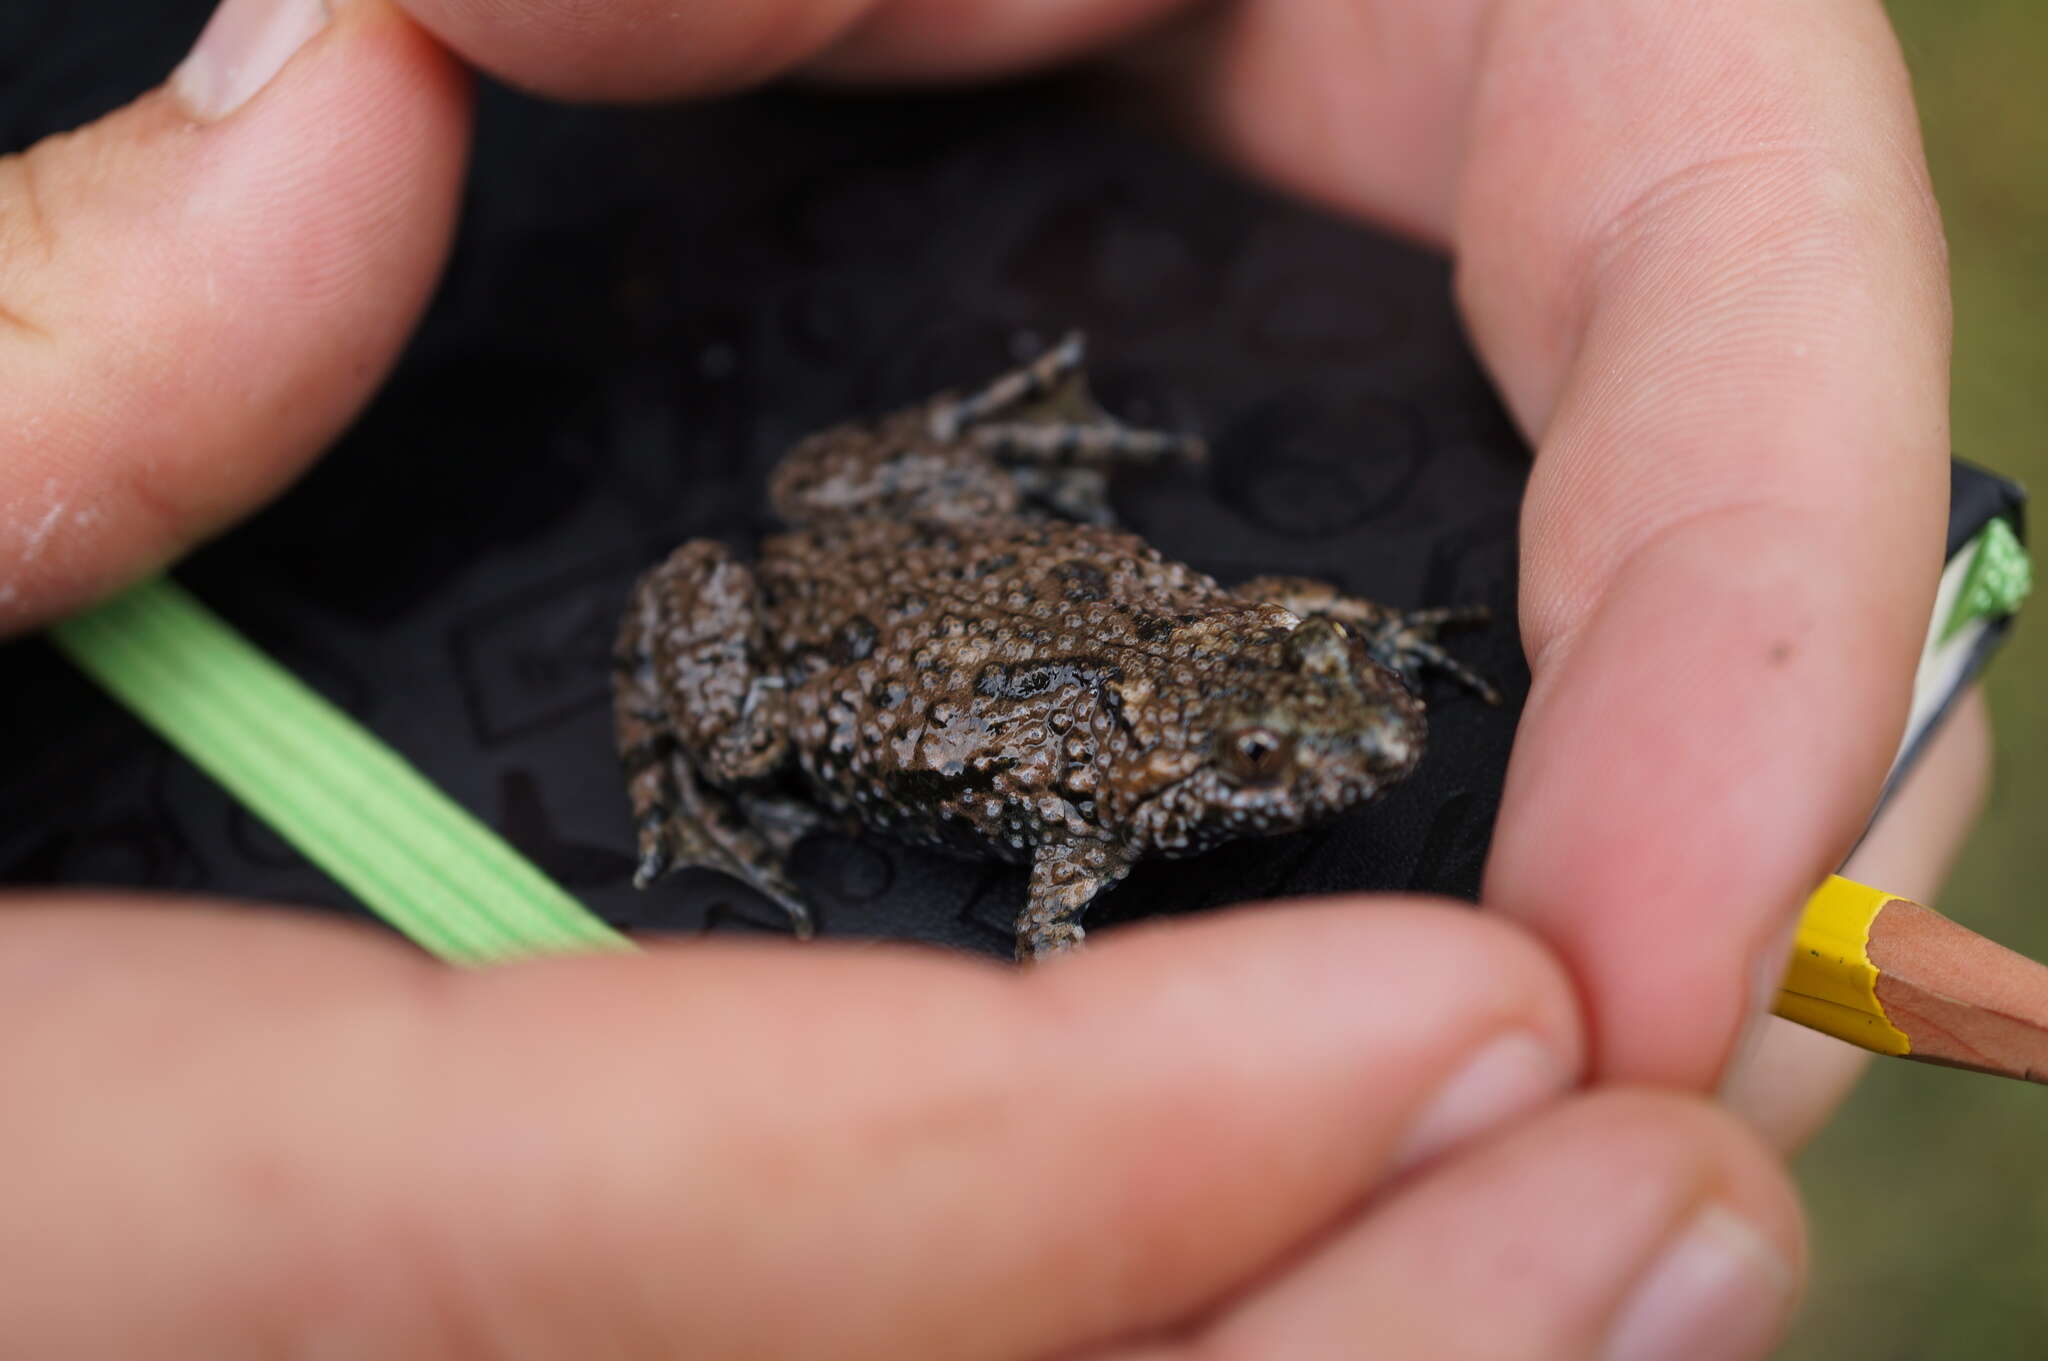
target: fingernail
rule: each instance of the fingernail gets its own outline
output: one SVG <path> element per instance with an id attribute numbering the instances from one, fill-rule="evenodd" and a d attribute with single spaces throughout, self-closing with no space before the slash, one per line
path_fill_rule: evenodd
<path id="1" fill-rule="evenodd" d="M 1513 1031 L 1489 1041 L 1434 1093 L 1393 1154 L 1388 1175 L 1404 1171 L 1544 1103 L 1566 1091 L 1574 1076 L 1565 1060 L 1531 1031 Z"/>
<path id="2" fill-rule="evenodd" d="M 327 25 L 333 9 L 330 0 L 221 0 L 190 54 L 172 75 L 171 88 L 188 110 L 201 121 L 214 121 L 233 113 L 265 86 L 306 42 Z"/>
<path id="3" fill-rule="evenodd" d="M 1796 914 L 1781 927 L 1773 930 L 1751 963 L 1747 1012 L 1721 1074 L 1718 1090 L 1724 1093 L 1761 1042 L 1790 964 L 1790 957 L 1800 922 Z"/>
<path id="4" fill-rule="evenodd" d="M 1725 1208 L 1714 1204 L 1699 1212 L 1643 1277 L 1616 1316 L 1600 1356 L 1603 1361 L 1756 1361 L 1767 1354 L 1785 1323 L 1794 1298 L 1793 1273 L 1760 1231 Z"/>

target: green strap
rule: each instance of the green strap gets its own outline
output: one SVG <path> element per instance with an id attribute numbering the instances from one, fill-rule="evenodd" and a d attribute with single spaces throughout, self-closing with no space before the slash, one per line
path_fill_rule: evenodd
<path id="1" fill-rule="evenodd" d="M 96 609 L 54 625 L 50 637 L 70 659 L 386 921 L 430 952 L 457 964 L 480 965 L 526 955 L 634 948 L 627 939 L 593 915 L 483 824 L 433 786 L 399 755 L 245 639 L 182 588 L 162 578 L 141 584 Z"/>

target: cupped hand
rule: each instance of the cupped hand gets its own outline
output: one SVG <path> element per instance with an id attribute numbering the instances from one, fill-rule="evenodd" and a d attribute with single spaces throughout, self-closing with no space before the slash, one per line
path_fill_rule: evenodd
<path id="1" fill-rule="evenodd" d="M 51 1166 L 38 1207 L 101 1206 L 38 1277 L 30 1239 L 0 1237 L 12 1311 L 56 1307 L 67 1270 L 164 1260 L 194 1274 L 131 1300 L 198 1329 L 238 1308 L 283 1330 L 381 1301 L 411 1337 L 664 1339 L 680 1314 L 790 1331 L 731 1345 L 790 1356 L 812 1327 L 913 1354 L 1003 1326 L 964 1355 L 1041 1355 L 1169 1329 L 1173 1347 L 1355 1347 L 1360 1326 L 1420 1354 L 1455 1354 L 1498 1320 L 1503 1356 L 1579 1355 L 1651 1280 L 1772 1281 L 1797 1254 L 1793 1215 L 1755 1145 L 1679 1098 L 1578 1097 L 1387 1187 L 1389 1159 L 1490 1016 L 1469 980 L 1529 979 L 1521 1019 L 1578 1062 L 1559 998 L 1577 996 L 1595 1076 L 1702 1088 L 1715 1080 L 1770 986 L 1797 903 L 1860 831 L 1896 741 L 1943 551 L 1947 308 L 1941 246 L 1903 72 L 1880 9 L 1866 0 L 1674 6 L 1659 0 L 1177 6 L 1166 0 L 618 0 L 413 0 L 230 0 L 168 86 L 92 126 L 0 162 L 0 404 L 11 424 L 0 488 L 0 623 L 33 626 L 161 565 L 278 489 L 368 397 L 424 304 L 449 239 L 468 127 L 461 59 L 551 95 L 630 98 L 698 95 L 801 68 L 840 80 L 970 78 L 1113 46 L 1232 155 L 1285 184 L 1448 246 L 1473 338 L 1538 452 L 1524 522 L 1522 627 L 1536 682 L 1516 749 L 1486 897 L 1556 950 L 1560 975 L 1495 925 L 1399 909 L 1328 909 L 1145 933 L 1027 982 L 896 955 L 583 961 L 458 981 L 308 925 L 64 909 L 12 914 L 0 959 L 15 1017 L 0 1053 L 11 1167 Z M 149 1064 L 110 1040 L 76 1057 L 60 1037 L 150 1033 Z M 1919 864 L 1940 864 L 1961 830 L 1938 814 Z M 1676 1243 L 1707 1245 L 1662 1277 L 1648 1263 Z"/>
<path id="2" fill-rule="evenodd" d="M 1330 4 L 1317 0 L 1247 0 L 1194 13 L 1147 72 L 1239 157 L 1285 184 L 1440 241 L 1455 253 L 1462 306 L 1480 350 L 1538 451 L 1524 518 L 1522 630 L 1535 675 L 1488 877 L 1487 899 L 1552 940 L 1585 993 L 1599 1075 L 1700 1087 L 1712 1081 L 1771 987 L 1793 912 L 1862 828 L 1898 737 L 1944 547 L 1948 321 L 1942 244 L 1903 70 L 1880 8 L 1866 0 L 1673 6 L 1661 0 Z M 169 88 L 83 131 L 0 163 L 0 396 L 15 420 L 0 521 L 6 616 L 17 626 L 44 620 L 163 562 L 277 489 L 368 396 L 423 303 L 448 239 L 466 133 L 463 81 L 441 47 L 385 2 L 229 0 Z M 781 0 L 679 5 L 662 0 L 411 0 L 416 18 L 458 54 L 518 83 L 566 97 L 693 96 L 805 66 L 840 78 L 947 79 L 994 73 L 1104 47 L 1172 14 L 1166 0 Z"/>
<path id="3" fill-rule="evenodd" d="M 1513 1361 L 1757 1361 L 1784 1322 L 1805 1266 L 1798 1211 L 1774 1149 L 1702 1099 L 1615 1090 L 1573 1096 L 1585 1056 L 1579 1004 L 1555 957 L 1519 928 L 1457 907 L 1393 900 L 1278 905 L 1109 933 L 1085 954 L 1029 973 L 910 949 L 704 944 L 456 974 L 365 928 L 184 901 L 17 895 L 0 917 L 0 1336 L 28 1356 L 637 1356 L 1177 1361 L 1361 1355 Z M 1947 732 L 1865 848 L 1907 891 L 1924 894 L 1951 836 L 1959 780 L 1983 755 Z M 1774 1035 L 1758 1074 L 1810 1071 L 1811 1031 Z M 1776 1140 L 1804 1132 L 1770 1088 Z"/>

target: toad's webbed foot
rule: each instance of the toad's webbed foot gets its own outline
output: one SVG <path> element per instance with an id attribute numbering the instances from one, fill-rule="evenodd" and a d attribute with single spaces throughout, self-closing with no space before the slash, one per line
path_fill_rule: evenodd
<path id="1" fill-rule="evenodd" d="M 1484 606 L 1456 606 L 1401 612 L 1365 599 L 1344 595 L 1335 586 L 1309 578 L 1274 576 L 1250 580 L 1234 590 L 1240 598 L 1279 605 L 1300 617 L 1325 616 L 1344 624 L 1358 635 L 1372 659 L 1400 675 L 1414 689 L 1419 690 L 1423 674 L 1434 669 L 1450 676 L 1492 706 L 1502 703 L 1498 689 L 1441 647 L 1437 639 L 1443 629 L 1484 623 L 1491 615 Z"/>
<path id="2" fill-rule="evenodd" d="M 649 762 L 628 776 L 639 839 L 639 858 L 634 878 L 635 887 L 644 888 L 668 873 L 691 866 L 713 869 L 739 880 L 782 908 L 796 937 L 809 939 L 814 933 L 813 916 L 788 877 L 774 839 L 755 826 L 734 798 L 704 783 L 684 753 L 671 747 L 665 758 Z"/>
<path id="3" fill-rule="evenodd" d="M 1016 955 L 1021 962 L 1042 958 L 1080 946 L 1086 934 L 1078 919 L 1096 896 L 1125 877 L 1132 865 L 1129 854 L 1103 842 L 1041 846 L 1031 868 L 1026 904 L 1016 923 Z"/>
<path id="4" fill-rule="evenodd" d="M 1428 669 L 1443 672 L 1478 695 L 1487 704 L 1497 706 L 1503 702 L 1498 689 L 1438 644 L 1437 638 L 1442 628 L 1478 625 L 1491 617 L 1485 606 L 1472 605 L 1394 613 L 1364 636 L 1369 656 L 1413 683 Z"/>

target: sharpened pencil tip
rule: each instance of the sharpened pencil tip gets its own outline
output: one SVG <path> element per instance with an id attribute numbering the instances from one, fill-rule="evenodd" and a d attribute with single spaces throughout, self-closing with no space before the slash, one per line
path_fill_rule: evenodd
<path id="1" fill-rule="evenodd" d="M 1910 1040 L 1909 1058 L 1984 1071 L 2048 1085 L 2048 968 L 2001 946 L 1910 900 L 1894 899 L 1886 903 L 1871 925 L 1867 954 L 1879 973 L 1874 990 L 1889 1020 Z"/>

